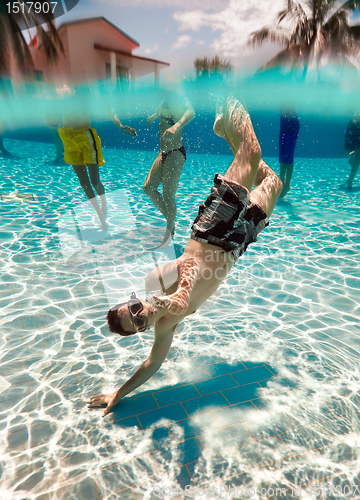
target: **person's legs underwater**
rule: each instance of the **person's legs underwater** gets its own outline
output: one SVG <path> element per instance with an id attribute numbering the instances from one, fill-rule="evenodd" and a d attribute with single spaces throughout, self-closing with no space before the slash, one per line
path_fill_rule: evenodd
<path id="1" fill-rule="evenodd" d="M 182 152 L 178 150 L 170 152 L 164 162 L 163 167 L 163 176 L 162 180 L 163 190 L 163 198 L 166 209 L 166 229 L 169 235 L 173 237 L 175 230 L 176 208 L 175 197 L 180 178 L 181 173 L 185 162 L 185 158 Z"/>
<path id="2" fill-rule="evenodd" d="M 185 161 L 185 156 L 183 152 L 177 149 L 166 153 L 160 153 L 156 159 L 145 181 L 143 188 L 144 192 L 148 195 L 154 204 L 160 211 L 166 219 L 166 232 L 163 243 L 174 235 L 175 227 L 176 211 L 175 196 L 181 174 Z M 162 195 L 157 189 L 162 182 Z"/>
<path id="3" fill-rule="evenodd" d="M 106 217 L 100 207 L 93 189 L 91 185 L 86 166 L 82 165 L 72 165 L 73 168 L 79 180 L 81 186 L 86 196 L 97 213 L 101 223 L 102 230 L 106 230 L 107 226 L 105 221 Z M 91 165 L 92 168 L 95 165 Z M 96 165 L 97 169 L 99 167 Z M 104 193 L 102 196 L 104 197 Z"/>
<path id="4" fill-rule="evenodd" d="M 91 184 L 100 198 L 101 202 L 101 211 L 105 219 L 106 219 L 107 213 L 107 205 L 105 195 L 105 190 L 99 176 L 99 165 L 95 164 L 87 164 L 88 168 L 90 179 Z"/>
<path id="5" fill-rule="evenodd" d="M 162 153 L 159 153 L 154 162 L 146 178 L 143 186 L 143 190 L 146 195 L 150 198 L 153 203 L 159 210 L 166 219 L 166 207 L 163 198 L 161 194 L 157 189 L 162 182 L 163 174 Z"/>
<path id="6" fill-rule="evenodd" d="M 10 157 L 12 156 L 10 152 L 5 148 L 3 141 L 3 134 L 5 131 L 5 122 L 0 118 L 0 152 L 1 156 Z"/>
<path id="7" fill-rule="evenodd" d="M 352 188 L 353 181 L 356 175 L 359 168 L 360 162 L 360 149 L 358 149 L 348 154 L 350 155 L 349 156 L 349 163 L 351 167 L 351 171 L 349 177 L 347 181 L 347 189 L 351 190 Z"/>
<path id="8" fill-rule="evenodd" d="M 290 184 L 294 168 L 294 164 L 292 163 L 290 164 L 280 163 L 280 180 L 281 180 L 283 184 L 283 188 L 280 197 L 282 198 L 287 194 L 290 189 Z"/>
<path id="9" fill-rule="evenodd" d="M 294 168 L 294 154 L 300 128 L 300 121 L 296 115 L 285 115 L 280 117 L 280 125 L 279 148 L 280 178 L 283 184 L 283 188 L 280 197 L 282 198 L 290 191 L 290 185 Z"/>

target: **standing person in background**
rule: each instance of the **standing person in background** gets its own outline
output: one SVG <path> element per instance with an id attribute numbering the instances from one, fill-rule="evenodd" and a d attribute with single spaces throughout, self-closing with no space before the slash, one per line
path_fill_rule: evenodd
<path id="1" fill-rule="evenodd" d="M 181 174 L 186 158 L 186 154 L 185 149 L 182 143 L 182 133 L 183 127 L 189 123 L 195 116 L 194 111 L 188 99 L 186 98 L 182 100 L 179 96 L 170 95 L 167 98 L 162 100 L 155 113 L 148 117 L 147 122 L 148 128 L 159 117 L 160 152 L 154 162 L 146 178 L 143 188 L 144 191 L 166 219 L 166 232 L 163 242 L 165 243 L 168 239 L 174 235 L 175 229 L 176 209 L 175 196 Z M 158 190 L 159 184 L 162 184 L 162 195 Z"/>
<path id="2" fill-rule="evenodd" d="M 282 106 L 280 109 L 280 128 L 279 149 L 280 179 L 283 184 L 283 188 L 280 197 L 281 199 L 287 194 L 290 189 L 290 184 L 294 167 L 294 153 L 300 127 L 300 122 L 297 116 L 295 106 Z"/>
<path id="3" fill-rule="evenodd" d="M 91 127 L 89 112 L 90 112 L 90 92 L 88 88 L 71 89 L 65 84 L 59 92 L 67 99 L 64 104 L 62 115 L 62 127 L 57 129 L 64 146 L 64 159 L 67 164 L 71 164 L 79 180 L 80 184 L 101 222 L 102 231 L 107 229 L 106 221 L 107 211 L 107 206 L 104 187 L 100 180 L 99 173 L 99 167 L 103 165 L 105 161 L 102 155 L 101 145 L 101 141 L 95 129 Z M 136 130 L 128 126 L 123 126 L 118 117 L 112 110 L 108 110 L 108 115 L 111 120 L 123 133 L 133 136 L 137 135 Z M 94 188 L 101 201 L 101 208 L 95 195 Z"/>
<path id="4" fill-rule="evenodd" d="M 349 157 L 349 163 L 351 167 L 350 175 L 346 185 L 347 189 L 352 190 L 352 185 L 360 164 L 360 112 L 355 112 L 354 116 L 348 125 L 345 134 L 345 150 Z"/>

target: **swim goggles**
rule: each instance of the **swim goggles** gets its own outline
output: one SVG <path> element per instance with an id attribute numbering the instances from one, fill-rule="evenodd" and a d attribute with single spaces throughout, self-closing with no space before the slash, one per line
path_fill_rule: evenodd
<path id="1" fill-rule="evenodd" d="M 138 332 L 142 332 L 146 330 L 147 324 L 147 317 L 139 317 L 138 315 L 143 311 L 144 307 L 140 299 L 137 298 L 135 292 L 132 292 L 129 301 L 118 304 L 110 309 L 111 312 L 117 310 L 126 304 L 128 306 L 129 316 L 130 321 L 134 329 Z"/>

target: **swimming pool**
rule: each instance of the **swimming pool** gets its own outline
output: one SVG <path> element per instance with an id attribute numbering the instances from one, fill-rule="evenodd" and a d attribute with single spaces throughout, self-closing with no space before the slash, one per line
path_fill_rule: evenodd
<path id="1" fill-rule="evenodd" d="M 54 155 L 51 145 L 11 140 L 8 147 L 20 157 L 2 160 L 1 192 L 21 191 L 38 195 L 39 203 L 1 202 L 1 259 L 0 430 L 1 434 L 0 493 L 1 500 L 200 498 L 280 498 L 335 498 L 337 493 L 360 499 L 360 470 L 359 463 L 360 421 L 359 375 L 360 201 L 356 183 L 351 193 L 340 188 L 349 171 L 347 159 L 296 159 L 291 192 L 279 201 L 271 223 L 244 255 L 215 295 L 179 327 L 167 361 L 152 380 L 119 403 L 114 412 L 102 420 L 100 410 L 86 410 L 88 396 L 120 386 L 150 353 L 153 332 L 121 339 L 108 332 L 105 318 L 109 305 L 125 299 L 135 290 L 142 297 L 144 279 L 156 259 L 159 263 L 174 256 L 185 245 L 199 202 L 206 197 L 215 172 L 224 172 L 231 161 L 231 156 L 189 155 L 177 191 L 178 215 L 174 246 L 165 251 L 150 251 L 162 235 L 163 219 L 142 191 L 142 182 L 156 154 L 144 151 L 104 149 L 106 164 L 101 171 L 109 203 L 109 232 L 105 235 L 96 229 L 98 222 L 69 166 L 46 163 Z M 277 158 L 264 159 L 278 171 Z"/>

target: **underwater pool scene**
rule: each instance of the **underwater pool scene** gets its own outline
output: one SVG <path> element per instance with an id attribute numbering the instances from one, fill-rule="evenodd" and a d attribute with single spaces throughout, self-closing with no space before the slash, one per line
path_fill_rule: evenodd
<path id="1" fill-rule="evenodd" d="M 177 213 L 175 237 L 168 247 L 159 249 L 165 230 L 165 220 L 141 189 L 158 150 L 136 149 L 126 137 L 126 148 L 105 146 L 103 152 L 106 163 L 99 169 L 108 204 L 108 231 L 102 231 L 97 215 L 90 205 L 70 165 L 53 163 L 55 145 L 45 142 L 4 137 L 4 144 L 14 157 L 1 157 L 0 192 L 7 195 L 0 202 L 1 233 L 0 262 L 1 339 L 0 344 L 0 500 L 122 500 L 214 498 L 245 499 L 301 498 L 306 499 L 360 498 L 360 373 L 359 369 L 360 325 L 360 178 L 355 178 L 352 191 L 344 188 L 350 169 L 347 157 L 316 157 L 296 156 L 290 192 L 278 201 L 268 226 L 238 261 L 215 294 L 177 327 L 167 360 L 149 381 L 119 402 L 112 412 L 103 419 L 101 409 L 87 409 L 88 397 L 118 389 L 148 356 L 154 340 L 153 329 L 127 338 L 109 332 L 105 317 L 110 306 L 128 299 L 133 292 L 144 298 L 144 280 L 155 265 L 174 259 L 184 251 L 199 204 L 208 196 L 215 173 L 225 173 L 233 158 L 225 142 L 220 154 L 189 150 L 176 195 Z M 263 148 L 264 159 L 278 174 L 279 164 L 276 149 Z M 343 128 L 342 135 L 322 136 L 323 143 L 343 145 Z M 301 152 L 307 128 L 302 124 L 298 147 Z M 253 119 L 260 143 L 264 133 L 257 119 Z M 198 135 L 212 134 L 213 114 L 205 130 Z M 352 115 L 342 116 L 345 127 Z M 21 199 L 15 192 L 32 195 Z"/>

